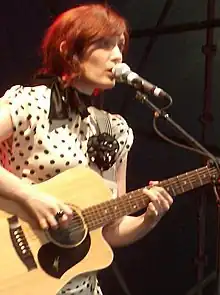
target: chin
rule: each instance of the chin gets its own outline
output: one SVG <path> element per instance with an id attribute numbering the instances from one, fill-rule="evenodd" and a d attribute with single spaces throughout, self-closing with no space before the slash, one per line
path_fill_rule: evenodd
<path id="1" fill-rule="evenodd" d="M 115 83 L 116 85 L 115 80 L 109 80 L 111 81 L 107 81 L 109 82 L 107 83 L 100 84 L 98 88 L 102 89 L 103 90 L 112 89 L 115 85 Z"/>

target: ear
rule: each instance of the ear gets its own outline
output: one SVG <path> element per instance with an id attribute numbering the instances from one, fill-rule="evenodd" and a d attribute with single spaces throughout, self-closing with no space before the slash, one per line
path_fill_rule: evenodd
<path id="1" fill-rule="evenodd" d="M 66 41 L 62 41 L 60 44 L 59 50 L 60 50 L 61 55 L 62 55 L 66 56 L 67 54 L 67 46 Z"/>

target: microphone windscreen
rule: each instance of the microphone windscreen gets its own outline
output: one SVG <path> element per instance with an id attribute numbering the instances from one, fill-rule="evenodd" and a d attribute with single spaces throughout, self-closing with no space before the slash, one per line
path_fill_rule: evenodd
<path id="1" fill-rule="evenodd" d="M 117 79 L 121 77 L 126 73 L 130 72 L 131 71 L 129 66 L 127 64 L 123 63 L 120 63 L 116 65 L 112 70 L 112 72 L 115 78 Z"/>

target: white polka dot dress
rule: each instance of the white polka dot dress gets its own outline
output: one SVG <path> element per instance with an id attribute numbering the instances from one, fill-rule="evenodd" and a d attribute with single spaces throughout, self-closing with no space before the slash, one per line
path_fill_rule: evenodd
<path id="1" fill-rule="evenodd" d="M 10 88 L 0 100 L 2 102 L 8 104 L 14 128 L 13 136 L 12 140 L 6 141 L 0 144 L 0 164 L 24 181 L 30 184 L 35 184 L 45 181 L 67 169 L 80 165 L 89 166 L 89 159 L 87 153 L 87 144 L 89 137 L 96 134 L 97 127 L 96 122 L 91 114 L 82 120 L 80 115 L 72 112 L 67 119 L 61 120 L 49 120 L 50 100 L 51 89 L 45 86 L 27 87 L 17 85 Z M 126 122 L 120 115 L 110 115 L 113 136 L 117 139 L 120 147 L 117 155 L 116 168 L 123 161 L 131 147 L 133 140 L 133 134 Z M 88 273 L 75 278 L 62 288 L 58 294 L 79 294 L 83 295 L 102 294 L 96 278 L 96 273 Z"/>

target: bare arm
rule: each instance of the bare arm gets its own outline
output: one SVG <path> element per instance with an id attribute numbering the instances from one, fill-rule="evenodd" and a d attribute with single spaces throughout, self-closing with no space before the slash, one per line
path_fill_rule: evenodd
<path id="1" fill-rule="evenodd" d="M 145 236 L 159 221 L 164 214 L 169 208 L 172 203 L 172 199 L 164 189 L 155 186 L 151 189 L 146 191 L 146 195 L 147 194 L 151 200 L 147 209 L 146 213 L 141 215 L 137 217 L 131 216 L 126 216 L 107 226 L 103 230 L 103 234 L 105 238 L 111 246 L 115 247 L 124 246 L 133 243 L 138 240 Z M 127 161 L 124 161 L 120 166 L 117 172 L 118 196 L 123 195 L 126 191 L 126 166 Z"/>
<path id="2" fill-rule="evenodd" d="M 24 183 L 18 178 L 14 175 L 5 169 L 0 165 L 0 193 L 1 197 L 9 198 L 9 199 L 17 201 L 22 201 L 27 193 L 29 186 Z M 2 104 L 0 104 L 0 142 L 2 142 L 12 137 L 13 133 L 13 126 L 8 108 Z"/>

